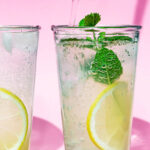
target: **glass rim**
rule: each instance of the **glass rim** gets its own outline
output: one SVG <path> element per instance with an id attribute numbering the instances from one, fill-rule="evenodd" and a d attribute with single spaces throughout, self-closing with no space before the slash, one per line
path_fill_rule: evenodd
<path id="1" fill-rule="evenodd" d="M 98 29 L 96 30 L 103 29 L 121 29 L 119 30 L 123 29 L 121 30 L 125 29 L 123 30 L 130 29 L 133 31 L 136 31 L 142 28 L 142 26 L 138 25 L 108 25 L 104 26 L 106 25 L 98 26 L 91 27 L 89 26 L 82 26 L 84 27 L 75 26 L 61 25 L 52 25 L 51 28 L 52 31 L 67 30 L 65 29 L 69 30 L 68 29 L 72 30 L 70 29 L 75 29 L 75 30 L 77 29 L 86 30 L 84 31 L 89 30 L 96 29 L 94 30 Z"/>
<path id="2" fill-rule="evenodd" d="M 36 26 L 32 25 L 0 25 L 0 32 L 35 32 L 40 30 L 42 28 L 38 25 L 34 25 Z"/>

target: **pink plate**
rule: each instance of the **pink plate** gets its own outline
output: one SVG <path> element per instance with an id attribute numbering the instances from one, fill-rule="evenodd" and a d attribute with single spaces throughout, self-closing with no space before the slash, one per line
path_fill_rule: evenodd
<path id="1" fill-rule="evenodd" d="M 63 145 L 63 135 L 61 131 L 61 130 L 51 123 L 45 120 L 35 117 L 33 119 L 33 124 L 31 140 L 31 150 L 57 150 L 61 147 L 61 150 L 65 149 L 62 147 Z M 147 122 L 137 118 L 134 118 L 133 120 L 133 124 L 131 142 L 131 150 L 150 150 L 150 123 Z"/>
<path id="2" fill-rule="evenodd" d="M 136 118 L 134 118 L 133 121 L 132 131 L 131 142 L 131 150 L 150 150 L 150 123 L 147 122 L 143 120 Z"/>

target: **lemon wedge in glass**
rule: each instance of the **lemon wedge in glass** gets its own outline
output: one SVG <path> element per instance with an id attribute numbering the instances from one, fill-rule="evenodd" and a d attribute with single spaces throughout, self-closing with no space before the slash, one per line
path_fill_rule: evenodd
<path id="1" fill-rule="evenodd" d="M 2 88 L 0 88 L 0 150 L 20 150 L 26 138 L 27 133 L 28 129 L 28 114 L 25 106 L 19 97 L 7 90 Z"/>
<path id="2" fill-rule="evenodd" d="M 123 150 L 127 149 L 127 147 L 129 140 L 130 130 L 131 103 L 131 99 L 132 100 L 130 92 L 129 92 L 127 83 L 123 82 L 117 82 L 108 86 L 104 91 L 100 93 L 91 106 L 88 113 L 87 122 L 87 129 L 89 136 L 91 140 L 96 146 L 102 150 Z"/>

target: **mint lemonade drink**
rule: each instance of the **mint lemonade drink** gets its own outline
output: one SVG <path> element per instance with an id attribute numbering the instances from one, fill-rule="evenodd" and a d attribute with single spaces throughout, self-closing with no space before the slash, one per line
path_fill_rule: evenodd
<path id="1" fill-rule="evenodd" d="M 0 150 L 29 150 L 29 142 L 31 130 L 32 115 L 33 95 L 34 84 L 35 76 L 35 70 L 37 50 L 39 26 L 32 27 L 34 26 L 0 26 L 0 65 L 1 63 L 0 70 Z"/>
<path id="2" fill-rule="evenodd" d="M 140 26 L 108 26 L 94 27 L 100 19 L 99 15 L 95 13 L 88 15 L 79 22 L 79 27 L 63 26 L 51 26 L 54 32 L 56 44 L 56 48 L 58 59 L 58 68 L 60 83 L 60 94 L 62 106 L 62 112 L 63 128 L 65 143 L 65 149 L 68 150 L 128 150 L 130 141 L 131 119 L 131 115 L 133 96 L 135 72 L 136 65 L 137 49 L 138 38 Z"/>

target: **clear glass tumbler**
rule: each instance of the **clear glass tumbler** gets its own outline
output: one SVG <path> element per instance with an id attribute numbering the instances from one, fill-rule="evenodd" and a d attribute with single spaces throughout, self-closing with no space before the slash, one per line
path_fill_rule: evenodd
<path id="1" fill-rule="evenodd" d="M 34 88 L 35 76 L 36 62 L 38 43 L 39 29 L 41 28 L 38 26 L 0 26 L 0 85 L 0 150 L 29 150 L 29 141 L 31 132 L 32 118 L 33 98 Z"/>
<path id="2" fill-rule="evenodd" d="M 140 26 L 112 26 L 90 27 L 81 27 L 59 26 L 52 26 L 55 38 L 57 55 L 60 86 L 60 94 L 62 106 L 62 112 L 63 128 L 65 143 L 65 150 L 96 150 L 100 149 L 105 150 L 129 150 L 131 124 L 132 120 L 132 114 L 131 116 L 133 96 L 136 66 L 137 52 L 137 48 Z"/>

